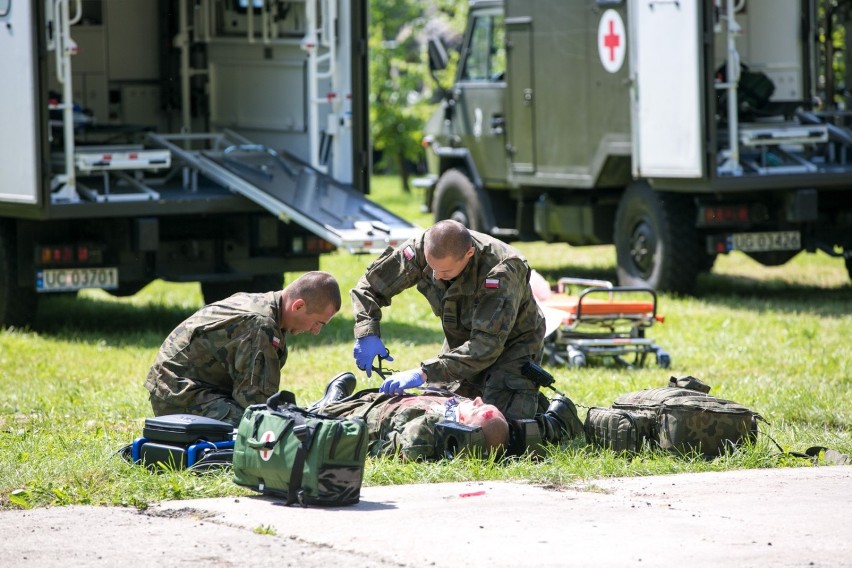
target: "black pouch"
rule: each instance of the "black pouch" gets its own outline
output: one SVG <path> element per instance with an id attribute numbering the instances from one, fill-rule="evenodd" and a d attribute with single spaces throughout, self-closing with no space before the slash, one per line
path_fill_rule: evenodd
<path id="1" fill-rule="evenodd" d="M 655 417 L 653 413 L 610 408 L 592 407 L 588 411 L 584 425 L 587 442 L 596 446 L 610 449 L 616 452 L 634 453 L 639 451 L 646 442 L 651 442 L 654 438 Z"/>
<path id="2" fill-rule="evenodd" d="M 451 459 L 463 453 L 467 453 L 476 456 L 485 455 L 485 439 L 482 428 L 451 421 L 442 421 L 435 424 L 436 438 L 436 455 L 444 458 Z"/>
<path id="3" fill-rule="evenodd" d="M 514 419 L 509 422 L 509 446 L 506 454 L 513 456 L 520 456 L 528 454 L 534 457 L 541 457 L 545 455 L 544 443 L 542 439 L 541 430 L 538 423 L 535 419 Z"/>

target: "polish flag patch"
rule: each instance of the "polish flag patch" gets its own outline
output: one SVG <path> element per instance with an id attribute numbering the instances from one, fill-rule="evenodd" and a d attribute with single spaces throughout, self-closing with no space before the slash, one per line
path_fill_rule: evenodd
<path id="1" fill-rule="evenodd" d="M 487 278 L 484 283 L 484 287 L 487 289 L 497 289 L 500 287 L 500 283 L 499 279 L 493 278 Z"/>
<path id="2" fill-rule="evenodd" d="M 279 338 L 274 336 L 272 339 L 272 343 L 273 347 L 278 348 L 280 345 L 280 340 Z"/>
<path id="3" fill-rule="evenodd" d="M 415 256 L 415 252 L 412 246 L 408 245 L 403 249 L 403 253 L 404 257 L 408 260 L 412 260 Z"/>

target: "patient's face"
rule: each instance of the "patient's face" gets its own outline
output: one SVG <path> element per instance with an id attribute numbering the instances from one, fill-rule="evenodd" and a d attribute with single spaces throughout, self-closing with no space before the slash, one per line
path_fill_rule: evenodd
<path id="1" fill-rule="evenodd" d="M 485 421 L 502 415 L 498 409 L 493 405 L 484 403 L 479 396 L 472 400 L 465 400 L 459 403 L 457 410 L 459 422 L 472 425 L 478 425 Z"/>

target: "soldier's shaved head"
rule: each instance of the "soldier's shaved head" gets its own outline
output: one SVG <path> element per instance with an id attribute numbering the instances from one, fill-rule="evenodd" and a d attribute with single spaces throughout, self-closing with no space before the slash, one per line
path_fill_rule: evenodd
<path id="1" fill-rule="evenodd" d="M 472 419 L 469 425 L 481 427 L 485 438 L 485 442 L 489 455 L 501 448 L 506 448 L 508 443 L 509 433 L 509 428 L 508 423 L 503 414 L 495 408 Z"/>
<path id="2" fill-rule="evenodd" d="M 329 273 L 321 271 L 312 271 L 304 274 L 284 288 L 284 296 L 289 300 L 303 299 L 308 313 L 313 314 L 324 310 L 329 306 L 333 307 L 335 312 L 339 311 L 341 307 L 341 295 L 339 285 L 335 278 Z"/>
<path id="3" fill-rule="evenodd" d="M 424 240 L 424 247 L 426 254 L 438 259 L 450 258 L 455 259 L 460 259 L 466 254 L 473 244 L 473 240 L 467 228 L 462 224 L 453 220 L 444 220 L 435 224 L 427 230 Z"/>
<path id="4" fill-rule="evenodd" d="M 486 448 L 490 454 L 500 447 L 506 447 L 508 442 L 509 430 L 508 422 L 502 413 L 494 405 L 485 403 L 478 397 L 472 400 L 468 399 L 460 402 L 458 406 L 457 415 L 460 422 L 472 426 L 481 428 L 485 438 Z"/>

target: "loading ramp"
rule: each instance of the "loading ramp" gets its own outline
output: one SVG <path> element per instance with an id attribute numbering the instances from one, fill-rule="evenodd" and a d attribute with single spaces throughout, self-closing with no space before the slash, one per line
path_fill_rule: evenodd
<path id="1" fill-rule="evenodd" d="M 383 251 L 387 246 L 396 246 L 417 235 L 423 230 L 372 201 L 352 186 L 337 181 L 293 156 L 250 141 L 232 132 L 227 131 L 222 133 L 202 134 L 148 134 L 152 142 L 169 150 L 188 167 L 190 187 L 196 183 L 199 174 L 251 200 L 284 222 L 295 222 L 334 245 L 351 253 L 375 253 Z"/>

